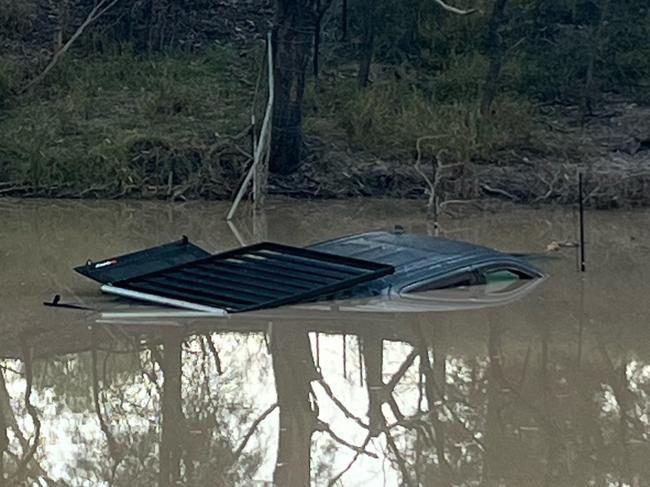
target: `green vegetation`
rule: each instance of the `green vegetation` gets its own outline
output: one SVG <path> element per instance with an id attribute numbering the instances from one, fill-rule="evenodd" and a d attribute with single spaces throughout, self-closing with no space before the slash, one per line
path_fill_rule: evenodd
<path id="1" fill-rule="evenodd" d="M 650 8 L 645 0 L 627 0 L 620 2 L 604 0 L 507 0 L 505 17 L 498 28 L 509 72 L 504 72 L 500 82 L 502 92 L 513 91 L 541 102 L 576 102 L 584 90 L 589 63 L 593 59 L 593 75 L 599 91 L 610 90 L 634 94 L 650 87 Z M 468 16 L 446 14 L 431 0 L 407 0 L 400 2 L 377 0 L 375 59 L 385 65 L 414 68 L 420 73 L 443 73 L 450 70 L 461 75 L 451 75 L 452 80 L 464 79 L 463 84 L 484 81 L 491 47 L 486 36 L 494 1 L 459 0 L 447 3 L 465 8 L 478 7 L 481 11 Z M 353 17 L 362 15 L 369 2 L 361 0 L 353 3 Z M 360 33 L 351 22 L 352 33 L 357 37 Z"/>
<path id="2" fill-rule="evenodd" d="M 254 91 L 252 78 L 257 69 L 254 63 L 237 59 L 233 50 L 221 47 L 196 56 L 160 55 L 143 57 L 130 53 L 92 58 L 65 60 L 35 93 L 12 99 L 0 123 L 0 161 L 4 162 L 4 179 L 17 185 L 51 189 L 53 195 L 62 192 L 72 195 L 150 195 L 168 196 L 167 185 L 200 185 L 209 179 L 222 185 L 220 194 L 211 188 L 211 196 L 228 197 L 244 163 L 234 155 L 224 158 L 218 146 L 246 126 Z M 450 157 L 463 161 L 489 157 L 492 152 L 502 147 L 512 147 L 527 141 L 533 109 L 525 99 L 504 98 L 497 101 L 495 115 L 486 120 L 480 114 L 468 78 L 452 79 L 457 74 L 451 69 L 442 74 L 427 88 L 419 88 L 410 82 L 389 80 L 377 82 L 365 90 L 357 88 L 355 79 L 309 85 L 306 116 L 307 130 L 325 139 L 346 136 L 354 147 L 386 157 L 409 161 L 418 137 L 435 135 L 439 137 L 435 150 L 446 148 Z"/>
<path id="3" fill-rule="evenodd" d="M 179 184 L 199 169 L 220 172 L 224 161 L 214 156 L 215 149 L 234 128 L 243 127 L 247 124 L 246 107 L 251 102 L 251 88 L 234 76 L 232 50 L 215 47 L 199 56 L 181 56 L 157 55 L 144 58 L 131 53 L 87 59 L 66 59 L 37 92 L 14 99 L 0 122 L 0 158 L 11 181 L 30 186 L 58 188 L 67 187 L 107 193 L 126 193 L 147 185 L 167 185 L 170 178 L 174 184 Z"/>
<path id="4" fill-rule="evenodd" d="M 262 55 L 260 39 L 232 27 L 269 21 L 255 10 L 242 12 L 235 2 L 217 18 L 209 15 L 216 7 L 209 2 L 188 2 L 189 8 L 180 11 L 171 0 L 162 0 L 150 20 L 140 4 L 128 11 L 120 4 L 86 31 L 42 83 L 24 93 L 20 90 L 42 69 L 58 41 L 71 36 L 89 10 L 82 0 L 70 0 L 77 8 L 44 15 L 35 1 L 0 0 L 0 47 L 7 46 L 0 58 L 0 189 L 25 188 L 25 193 L 77 196 L 143 196 L 229 197 L 241 176 L 250 148 L 244 135 L 235 145 L 232 138 L 247 127 Z M 618 3 L 605 0 L 508 0 L 503 18 L 493 15 L 494 1 L 462 0 L 447 2 L 459 8 L 480 7 L 478 12 L 465 16 L 450 14 L 430 0 L 349 0 L 347 33 L 339 23 L 341 4 L 335 1 L 322 28 L 319 77 L 308 76 L 303 110 L 306 132 L 394 162 L 412 162 L 418 137 L 436 137 L 425 148 L 428 158 L 444 151 L 447 161 L 491 163 L 499 160 L 499 154 L 520 149 L 544 153 L 543 138 L 530 136 L 540 130 L 539 107 L 557 104 L 579 106 L 584 118 L 598 111 L 604 93 L 612 92 L 633 100 L 648 100 L 650 89 L 650 10 L 644 0 L 627 0 Z M 359 66 L 370 51 L 372 55 L 367 87 L 357 79 Z M 486 87 L 492 82 L 497 86 L 488 110 L 483 109 Z M 171 11 L 175 16 L 175 26 L 160 24 Z M 364 39 L 368 18 L 375 29 L 370 39 Z M 496 25 L 498 46 L 490 36 L 490 26 Z M 489 72 L 497 64 L 493 80 Z"/>
<path id="5" fill-rule="evenodd" d="M 459 162 L 489 158 L 490 154 L 503 147 L 515 147 L 527 143 L 532 123 L 533 107 L 524 99 L 501 98 L 496 102 L 494 115 L 486 118 L 480 114 L 475 97 L 459 97 L 455 102 L 450 98 L 439 100 L 405 81 L 380 81 L 363 90 L 357 88 L 352 80 L 346 88 L 341 89 L 341 84 L 324 88 L 311 103 L 330 118 L 331 124 L 329 130 L 343 131 L 351 143 L 358 147 L 384 157 L 406 160 L 411 159 L 418 137 L 435 136 L 437 143 L 427 145 L 438 150 L 445 149 L 449 157 Z M 307 120 L 307 127 L 326 132 L 329 128 L 316 117 Z M 447 72 L 439 84 L 445 89 L 446 84 L 453 82 Z"/>

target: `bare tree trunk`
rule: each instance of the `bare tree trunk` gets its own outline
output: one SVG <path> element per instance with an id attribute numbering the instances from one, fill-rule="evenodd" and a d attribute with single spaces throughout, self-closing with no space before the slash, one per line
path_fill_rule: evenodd
<path id="1" fill-rule="evenodd" d="M 375 25 L 375 15 L 377 0 L 365 0 L 363 14 L 363 26 L 359 72 L 358 75 L 358 85 L 363 88 L 368 86 L 370 79 L 370 71 L 374 49 Z"/>
<path id="2" fill-rule="evenodd" d="M 55 30 L 53 39 L 55 52 L 59 51 L 64 46 L 64 39 L 69 27 L 70 16 L 69 1 L 65 0 L 55 1 L 57 0 L 49 0 L 49 6 L 52 13 L 51 14 L 55 19 Z"/>
<path id="3" fill-rule="evenodd" d="M 341 32 L 342 30 L 341 40 L 343 41 L 347 40 L 348 30 L 348 0 L 342 0 L 341 9 Z"/>
<path id="4" fill-rule="evenodd" d="M 488 115 L 498 89 L 499 79 L 503 61 L 504 52 L 503 40 L 499 32 L 500 27 L 503 25 L 505 18 L 505 12 L 507 4 L 507 0 L 495 0 L 494 6 L 488 26 L 487 45 L 488 55 L 490 60 L 482 95 L 480 110 L 482 115 Z"/>
<path id="5" fill-rule="evenodd" d="M 302 135 L 302 107 L 305 84 L 305 75 L 309 59 L 313 37 L 313 31 L 317 14 L 316 0 L 276 0 L 276 17 L 273 37 L 275 52 L 274 74 L 275 78 L 275 100 L 273 112 L 270 169 L 273 173 L 288 174 L 294 171 L 300 163 L 303 140 Z"/>
<path id="6" fill-rule="evenodd" d="M 148 52 L 151 53 L 154 49 L 154 28 L 155 24 L 154 11 L 154 0 L 147 0 L 145 7 L 146 29 L 146 44 Z"/>
<path id="7" fill-rule="evenodd" d="M 490 319 L 487 349 L 490 361 L 487 372 L 487 399 L 485 425 L 485 440 L 486 450 L 483 455 L 482 484 L 486 486 L 495 485 L 497 479 L 503 475 L 503 461 L 500 453 L 504 443 L 504 431 L 500 414 L 507 400 L 502 393 L 503 388 L 501 362 L 501 339 L 502 331 L 500 325 Z"/>
<path id="8" fill-rule="evenodd" d="M 321 14 L 321 0 L 316 0 L 317 10 L 318 13 L 315 26 L 314 39 L 313 66 L 313 76 L 317 79 L 319 75 L 319 56 L 320 52 L 321 30 L 321 23 L 324 12 Z"/>
<path id="9" fill-rule="evenodd" d="M 318 78 L 319 74 L 319 65 L 322 22 L 324 16 L 333 0 L 325 0 L 324 5 L 321 0 L 316 0 L 316 11 L 317 13 L 315 25 L 314 40 L 313 69 L 314 78 Z"/>

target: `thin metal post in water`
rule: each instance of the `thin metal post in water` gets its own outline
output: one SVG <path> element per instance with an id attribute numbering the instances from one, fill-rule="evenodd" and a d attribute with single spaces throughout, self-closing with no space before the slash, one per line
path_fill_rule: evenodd
<path id="1" fill-rule="evenodd" d="M 580 269 L 582 273 L 586 271 L 585 244 L 584 225 L 584 214 L 583 191 L 583 175 L 581 171 L 578 175 L 579 209 L 579 218 L 580 240 Z"/>

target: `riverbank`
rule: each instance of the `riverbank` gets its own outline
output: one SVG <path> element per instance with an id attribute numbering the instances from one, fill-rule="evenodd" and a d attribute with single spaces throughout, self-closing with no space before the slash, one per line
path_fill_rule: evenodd
<path id="1" fill-rule="evenodd" d="M 585 197 L 587 205 L 598 208 L 650 206 L 650 105 L 629 101 L 613 95 L 605 98 L 597 114 L 583 119 L 578 106 L 550 106 L 539 109 L 526 140 L 510 146 L 504 145 L 471 160 L 441 171 L 438 193 L 441 201 L 464 201 L 497 198 L 519 203 L 534 204 L 548 203 L 569 204 L 577 202 L 577 172 L 585 173 Z M 415 153 L 411 160 L 390 160 L 365 152 L 352 150 L 344 142 L 336 141 L 331 144 L 319 140 L 312 142 L 316 153 L 303 169 L 289 178 L 271 178 L 271 192 L 302 197 L 318 196 L 328 198 L 387 195 L 394 197 L 419 198 L 427 196 L 428 185 L 414 166 Z M 431 159 L 421 166 L 432 181 L 436 165 Z"/>
<path id="2" fill-rule="evenodd" d="M 271 176 L 269 194 L 305 198 L 344 198 L 360 196 L 427 198 L 437 172 L 436 192 L 441 201 L 474 201 L 489 197 L 529 204 L 552 203 L 567 204 L 576 201 L 576 171 L 585 172 L 587 204 L 598 208 L 650 206 L 650 105 L 618 95 L 602 94 L 593 115 L 585 117 L 579 106 L 539 105 L 506 91 L 495 103 L 492 116 L 480 117 L 473 93 L 478 93 L 479 77 L 450 71 L 428 80 L 411 73 L 396 81 L 393 71 L 377 66 L 372 87 L 361 91 L 356 87 L 355 69 L 324 69 L 318 81 L 310 80 L 305 107 L 305 161 L 299 171 L 288 177 Z M 259 48 L 237 49 L 218 44 L 197 55 L 139 57 L 128 52 L 90 59 L 66 59 L 35 92 L 6 100 L 0 111 L 0 196 L 68 198 L 125 198 L 186 200 L 232 198 L 246 170 L 251 150 L 248 127 L 261 59 Z M 258 93 L 256 105 L 261 110 L 264 98 Z M 420 139 L 419 165 L 416 143 Z"/>

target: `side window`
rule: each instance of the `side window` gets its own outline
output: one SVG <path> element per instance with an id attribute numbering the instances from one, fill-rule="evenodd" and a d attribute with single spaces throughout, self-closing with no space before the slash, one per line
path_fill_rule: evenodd
<path id="1" fill-rule="evenodd" d="M 416 284 L 412 287 L 406 289 L 405 293 L 422 293 L 430 291 L 445 289 L 449 289 L 479 285 L 484 285 L 487 287 L 486 292 L 491 293 L 507 292 L 522 285 L 524 280 L 534 277 L 527 273 L 514 268 L 507 268 L 494 266 L 476 270 L 472 272 L 466 272 L 441 279 L 436 279 Z"/>
<path id="2" fill-rule="evenodd" d="M 495 294 L 504 293 L 515 289 L 522 285 L 522 280 L 531 277 L 510 269 L 493 269 L 489 270 L 486 270 L 481 273 L 483 282 L 486 286 L 486 294 Z"/>
<path id="3" fill-rule="evenodd" d="M 408 293 L 421 293 L 436 290 L 470 286 L 480 283 L 477 274 L 471 272 L 468 272 L 460 274 L 444 279 L 438 279 L 420 284 L 406 291 Z"/>
<path id="4" fill-rule="evenodd" d="M 510 270 L 505 269 L 495 270 L 490 270 L 483 272 L 483 276 L 486 284 L 502 282 L 507 281 L 515 281 L 520 279 L 520 275 Z"/>

